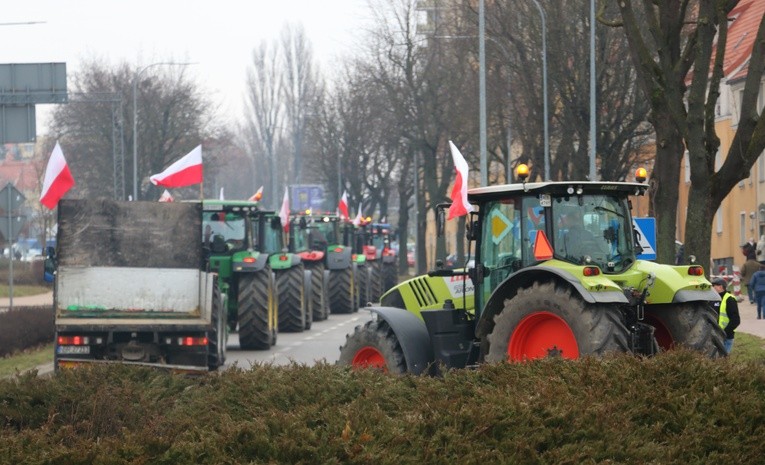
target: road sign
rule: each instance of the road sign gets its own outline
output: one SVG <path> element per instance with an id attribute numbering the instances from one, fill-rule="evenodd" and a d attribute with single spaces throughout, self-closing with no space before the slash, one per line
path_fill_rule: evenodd
<path id="1" fill-rule="evenodd" d="M 638 259 L 647 260 L 656 260 L 656 231 L 655 218 L 633 218 L 633 226 L 637 234 L 637 240 L 639 244 L 643 249 L 642 253 L 636 256 Z"/>
<path id="2" fill-rule="evenodd" d="M 0 216 L 0 232 L 7 241 L 14 241 L 25 224 L 25 217 L 18 214 L 18 210 L 25 200 L 25 196 L 9 182 L 0 192 L 0 210 L 5 210 L 5 215 Z"/>
<path id="3" fill-rule="evenodd" d="M 4 210 L 6 213 L 16 211 L 24 202 L 26 200 L 24 195 L 11 183 L 7 183 L 5 187 L 0 192 L 0 210 Z"/>

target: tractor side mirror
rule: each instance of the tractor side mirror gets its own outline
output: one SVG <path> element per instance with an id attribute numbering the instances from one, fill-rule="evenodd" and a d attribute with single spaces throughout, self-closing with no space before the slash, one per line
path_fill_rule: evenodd
<path id="1" fill-rule="evenodd" d="M 271 218 L 271 228 L 273 229 L 277 229 L 281 228 L 281 221 L 280 217 L 276 216 Z"/>
<path id="2" fill-rule="evenodd" d="M 443 237 L 445 229 L 445 209 L 450 204 L 438 204 L 436 211 L 436 229 L 437 237 Z"/>

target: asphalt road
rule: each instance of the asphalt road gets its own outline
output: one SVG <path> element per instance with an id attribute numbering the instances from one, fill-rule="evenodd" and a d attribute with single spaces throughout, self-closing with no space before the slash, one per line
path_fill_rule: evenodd
<path id="1" fill-rule="evenodd" d="M 319 322 L 313 322 L 311 329 L 300 333 L 278 333 L 277 342 L 269 351 L 244 351 L 239 348 L 238 333 L 230 334 L 227 346 L 226 369 L 235 366 L 246 369 L 255 364 L 287 365 L 292 363 L 312 365 L 321 360 L 331 364 L 335 363 L 339 356 L 339 347 L 345 343 L 346 335 L 353 332 L 355 326 L 360 325 L 373 318 L 371 312 L 362 309 L 355 313 L 349 314 L 331 314 L 327 320 Z"/>

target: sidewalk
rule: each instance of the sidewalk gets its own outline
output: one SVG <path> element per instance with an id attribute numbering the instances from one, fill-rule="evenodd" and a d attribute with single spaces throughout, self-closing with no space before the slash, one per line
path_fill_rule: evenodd
<path id="1" fill-rule="evenodd" d="M 741 325 L 735 330 L 738 332 L 742 332 L 760 337 L 765 339 L 765 319 L 757 320 L 756 304 L 750 304 L 746 296 L 744 296 L 744 300 L 738 303 L 740 318 L 741 316 Z"/>
<path id="2" fill-rule="evenodd" d="M 43 294 L 19 297 L 15 296 L 13 298 L 13 308 L 24 306 L 34 306 L 53 305 L 53 291 L 48 292 Z M 0 310 L 7 310 L 10 304 L 10 300 L 7 296 L 3 298 L 0 298 Z"/>

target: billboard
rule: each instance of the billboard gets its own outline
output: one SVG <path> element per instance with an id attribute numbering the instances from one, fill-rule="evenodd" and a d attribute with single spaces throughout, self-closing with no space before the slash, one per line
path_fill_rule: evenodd
<path id="1" fill-rule="evenodd" d="M 314 211 L 321 211 L 324 207 L 324 187 L 321 185 L 290 185 L 290 206 L 292 211 L 304 211 L 310 209 Z"/>

